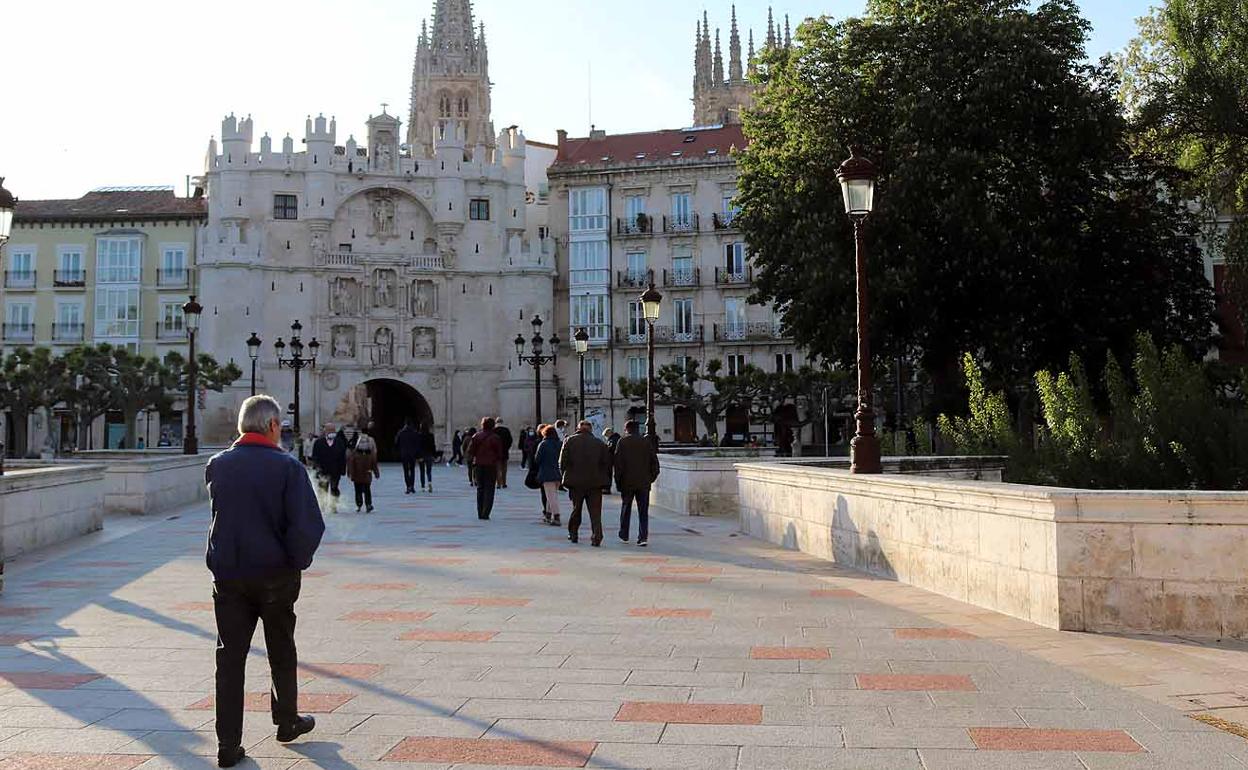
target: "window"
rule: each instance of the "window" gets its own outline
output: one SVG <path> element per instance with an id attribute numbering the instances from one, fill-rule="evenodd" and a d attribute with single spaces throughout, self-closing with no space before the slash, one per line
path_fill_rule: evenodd
<path id="1" fill-rule="evenodd" d="M 100 238 L 97 242 L 97 258 L 96 279 L 98 284 L 117 283 L 139 283 L 141 279 L 141 241 L 137 238 Z"/>
<path id="2" fill-rule="evenodd" d="M 575 241 L 570 244 L 570 285 L 575 286 L 587 285 L 604 286 L 609 285 L 610 277 L 608 266 L 608 241 Z"/>
<path id="3" fill-rule="evenodd" d="M 726 222 L 730 222 L 741 209 L 734 202 L 736 195 L 736 190 L 729 192 L 724 192 L 722 198 L 722 205 L 721 212 L 723 217 Z"/>
<path id="4" fill-rule="evenodd" d="M 139 337 L 139 288 L 99 287 L 96 291 L 95 331 L 96 338 Z"/>
<path id="5" fill-rule="evenodd" d="M 673 225 L 677 227 L 689 227 L 692 223 L 692 215 L 691 194 L 687 192 L 680 192 L 672 194 L 672 215 Z"/>
<path id="6" fill-rule="evenodd" d="M 57 304 L 56 311 L 56 318 L 53 339 L 57 341 L 81 341 L 83 337 L 83 305 L 78 302 L 62 302 Z"/>
<path id="7" fill-rule="evenodd" d="M 794 361 L 792 353 L 777 353 L 775 357 L 777 373 L 792 373 L 794 370 Z"/>
<path id="8" fill-rule="evenodd" d="M 601 188 L 572 189 L 569 197 L 570 203 L 570 231 L 579 232 L 598 230 L 604 230 L 608 227 L 606 212 L 606 199 L 605 190 Z"/>
<path id="9" fill-rule="evenodd" d="M 741 277 L 743 280 L 746 270 L 745 246 L 743 242 L 725 243 L 725 272 L 732 278 Z"/>
<path id="10" fill-rule="evenodd" d="M 690 298 L 676 299 L 673 303 L 675 334 L 680 335 L 689 335 L 693 334 L 693 299 Z"/>
<path id="11" fill-rule="evenodd" d="M 636 356 L 627 358 L 627 378 L 631 381 L 642 381 L 646 380 L 648 375 L 647 364 L 647 359 Z"/>
<path id="12" fill-rule="evenodd" d="M 639 285 L 646 282 L 647 277 L 646 256 L 646 252 L 631 252 L 626 255 L 627 263 L 627 277 L 630 283 L 634 285 Z"/>
<path id="13" fill-rule="evenodd" d="M 625 200 L 625 209 L 626 221 L 630 223 L 635 223 L 639 215 L 646 214 L 646 196 L 642 195 L 628 195 Z"/>
<path id="14" fill-rule="evenodd" d="M 601 394 L 603 390 L 603 360 L 600 358 L 587 358 L 584 360 L 585 370 L 585 380 L 587 393 Z"/>
<path id="15" fill-rule="evenodd" d="M 158 283 L 162 285 L 184 285 L 188 284 L 187 259 L 187 247 L 183 245 L 168 245 L 161 247 L 162 255 Z"/>
<path id="16" fill-rule="evenodd" d="M 692 357 L 684 355 L 679 355 L 674 358 L 674 365 L 682 372 L 688 372 L 690 367 L 693 363 Z"/>
<path id="17" fill-rule="evenodd" d="M 743 354 L 732 354 L 727 356 L 727 372 L 728 376 L 739 376 L 743 374 L 746 368 L 746 356 Z"/>
<path id="18" fill-rule="evenodd" d="M 57 274 L 54 282 L 61 283 L 82 283 L 85 279 L 84 270 L 85 264 L 82 246 L 58 246 L 58 257 Z"/>
<path id="19" fill-rule="evenodd" d="M 469 203 L 469 219 L 475 221 L 488 221 L 490 218 L 490 203 L 489 199 L 471 199 Z"/>
<path id="20" fill-rule="evenodd" d="M 694 260 L 688 248 L 684 248 L 673 255 L 672 261 L 673 269 L 673 285 L 680 286 L 689 285 L 693 285 L 694 281 Z"/>
<path id="21" fill-rule="evenodd" d="M 644 316 L 643 302 L 638 301 L 630 301 L 628 305 L 628 336 L 634 340 L 638 337 L 645 338 L 646 332 L 646 322 Z"/>
<path id="22" fill-rule="evenodd" d="M 281 220 L 297 220 L 297 196 L 292 194 L 274 194 L 274 219 Z"/>
<path id="23" fill-rule="evenodd" d="M 608 338 L 610 319 L 608 308 L 609 297 L 605 295 L 585 295 L 571 297 L 570 316 L 570 325 L 574 328 L 586 328 L 592 340 L 602 342 Z"/>
<path id="24" fill-rule="evenodd" d="M 739 298 L 727 298 L 725 301 L 725 314 L 726 324 L 735 327 L 744 327 L 746 322 L 745 303 L 743 299 Z"/>
<path id="25" fill-rule="evenodd" d="M 184 335 L 184 317 L 181 301 L 161 301 L 160 308 L 160 322 L 158 330 L 158 337 L 180 337 Z"/>
<path id="26" fill-rule="evenodd" d="M 35 263 L 36 251 L 34 246 L 12 247 L 10 251 L 9 271 L 6 277 L 5 285 L 11 288 L 18 287 L 30 287 L 35 285 Z"/>
<path id="27" fill-rule="evenodd" d="M 33 341 L 34 335 L 34 304 L 27 302 L 11 302 L 6 305 L 4 331 L 4 339 L 16 341 Z"/>

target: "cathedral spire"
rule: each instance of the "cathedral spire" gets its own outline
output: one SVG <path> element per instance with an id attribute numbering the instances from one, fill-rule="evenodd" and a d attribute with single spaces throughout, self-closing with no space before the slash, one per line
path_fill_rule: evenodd
<path id="1" fill-rule="evenodd" d="M 720 30 L 717 28 L 715 36 L 714 61 L 713 79 L 716 86 L 722 85 L 724 81 L 724 69 L 722 53 L 720 42 Z"/>
<path id="2" fill-rule="evenodd" d="M 743 77 L 741 43 L 734 3 L 732 7 L 729 49 L 729 81 L 740 81 Z"/>
<path id="3" fill-rule="evenodd" d="M 776 31 L 772 9 L 769 5 L 768 14 L 768 19 L 766 43 L 766 47 L 773 47 L 776 43 Z"/>
<path id="4" fill-rule="evenodd" d="M 701 92 L 702 88 L 703 78 L 702 65 L 703 61 L 702 50 L 702 31 L 701 22 L 696 22 L 695 27 L 695 63 L 693 88 L 695 95 Z"/>
<path id="5" fill-rule="evenodd" d="M 755 72 L 755 48 L 752 28 L 748 35 L 748 72 L 751 77 Z"/>
<path id="6" fill-rule="evenodd" d="M 475 46 L 475 34 L 471 0 L 435 0 L 432 44 L 434 49 L 452 56 L 468 54 Z"/>
<path id="7" fill-rule="evenodd" d="M 786 12 L 785 16 L 784 39 L 784 45 L 786 49 L 791 48 L 791 37 L 789 16 Z"/>

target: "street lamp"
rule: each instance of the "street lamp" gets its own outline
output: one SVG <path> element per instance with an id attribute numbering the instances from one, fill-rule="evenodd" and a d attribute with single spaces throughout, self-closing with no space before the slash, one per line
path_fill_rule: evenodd
<path id="1" fill-rule="evenodd" d="M 851 156 L 838 168 L 837 175 L 842 187 L 845 209 L 854 225 L 856 260 L 858 403 L 855 415 L 856 433 L 851 443 L 851 472 L 858 474 L 882 474 L 880 445 L 875 432 L 875 415 L 872 402 L 872 380 L 868 322 L 869 304 L 865 223 L 873 208 L 877 172 L 875 166 L 867 159 L 858 156 L 855 149 L 851 147 Z"/>
<path id="2" fill-rule="evenodd" d="M 532 320 L 533 336 L 530 341 L 532 348 L 532 355 L 525 355 L 524 350 L 525 340 L 522 334 L 518 334 L 514 341 L 518 360 L 521 365 L 527 364 L 533 366 L 535 373 L 535 424 L 540 424 L 542 420 L 541 389 L 541 367 L 548 363 L 552 364 L 556 363 L 560 341 L 557 335 L 551 337 L 549 341 L 551 352 L 546 355 L 544 348 L 546 341 L 541 334 L 542 320 L 536 314 Z"/>
<path id="3" fill-rule="evenodd" d="M 3 187 L 4 177 L 0 177 L 0 245 L 3 245 L 10 235 L 12 222 L 17 201 L 16 197 L 9 191 Z"/>
<path id="4" fill-rule="evenodd" d="M 293 428 L 298 456 L 302 463 L 304 459 L 303 436 L 301 431 L 300 408 L 300 372 L 306 368 L 315 369 L 320 345 L 315 337 L 307 344 L 308 357 L 304 356 L 305 346 L 301 339 L 302 325 L 297 319 L 291 326 L 290 355 L 284 356 L 287 345 L 280 337 L 274 344 L 279 369 L 284 367 L 292 370 L 294 374 Z"/>
<path id="5" fill-rule="evenodd" d="M 198 455 L 198 439 L 196 433 L 197 378 L 198 370 L 195 347 L 195 337 L 199 327 L 203 307 L 196 300 L 195 295 L 190 295 L 189 301 L 182 306 L 184 321 L 188 334 L 189 357 L 187 379 L 187 427 L 183 447 L 183 455 Z"/>
<path id="6" fill-rule="evenodd" d="M 585 394 L 585 356 L 588 350 L 590 337 L 588 332 L 585 328 L 581 328 L 574 334 L 574 346 L 579 359 L 579 389 L 580 421 L 586 420 Z"/>
<path id="7" fill-rule="evenodd" d="M 661 311 L 662 296 L 651 280 L 648 288 L 640 297 L 643 310 L 643 315 L 648 327 L 647 343 L 648 351 L 647 400 L 646 431 L 655 451 L 659 449 L 659 438 L 657 434 L 657 422 L 655 418 L 655 324 L 659 319 Z"/>
<path id="8" fill-rule="evenodd" d="M 252 332 L 246 343 L 251 361 L 251 372 L 250 395 L 255 397 L 256 393 L 256 379 L 257 361 L 262 345 L 262 341 L 255 332 Z"/>

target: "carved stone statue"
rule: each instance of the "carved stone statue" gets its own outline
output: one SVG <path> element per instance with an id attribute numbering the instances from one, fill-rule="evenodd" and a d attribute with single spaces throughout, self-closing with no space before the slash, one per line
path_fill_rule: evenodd
<path id="1" fill-rule="evenodd" d="M 355 358 L 356 333 L 354 327 L 347 325 L 337 325 L 332 328 L 332 358 Z"/>
<path id="2" fill-rule="evenodd" d="M 423 327 L 413 328 L 412 337 L 412 358 L 432 358 L 436 357 L 436 330 L 432 328 Z"/>
<path id="3" fill-rule="evenodd" d="M 389 143 L 383 142 L 377 147 L 377 166 L 378 170 L 386 171 L 392 169 L 392 149 Z"/>
<path id="4" fill-rule="evenodd" d="M 429 318 L 434 316 L 436 312 L 436 287 L 433 281 L 425 280 L 413 281 L 411 309 L 412 315 L 419 318 Z"/>
<path id="5" fill-rule="evenodd" d="M 381 327 L 376 332 L 374 336 L 374 341 L 376 352 L 376 364 L 380 366 L 388 366 L 393 365 L 394 360 L 393 335 L 390 329 L 386 327 Z"/>
<path id="6" fill-rule="evenodd" d="M 354 278 L 336 277 L 331 284 L 331 310 L 334 314 L 343 315 L 353 315 L 357 313 L 358 285 Z"/>
<path id="7" fill-rule="evenodd" d="M 311 234 L 311 248 L 312 254 L 316 257 L 323 257 L 327 252 L 326 232 L 319 230 L 314 230 Z"/>
<path id="8" fill-rule="evenodd" d="M 374 306 L 384 308 L 391 308 L 395 306 L 397 276 L 394 270 L 388 269 L 380 269 L 375 272 Z"/>
<path id="9" fill-rule="evenodd" d="M 388 191 L 378 191 L 370 194 L 372 226 L 372 235 L 383 241 L 395 235 L 395 227 L 396 205 L 392 194 Z"/>

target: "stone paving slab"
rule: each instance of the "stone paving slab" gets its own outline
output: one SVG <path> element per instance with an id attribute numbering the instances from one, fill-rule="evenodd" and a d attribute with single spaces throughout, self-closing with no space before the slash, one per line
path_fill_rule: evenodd
<path id="1" fill-rule="evenodd" d="M 540 524 L 533 492 L 502 490 L 493 520 L 478 523 L 461 469 L 439 469 L 438 493 L 413 497 L 387 486 L 375 488 L 376 515 L 329 514 L 326 544 L 306 578 L 298 609 L 302 707 L 318 712 L 318 731 L 291 745 L 276 744 L 267 711 L 268 676 L 260 634 L 248 663 L 245 744 L 254 758 L 246 766 L 272 770 L 403 770 L 569 767 L 700 770 L 976 770 L 1119 770 L 1184 768 L 1248 770 L 1248 742 L 1190 719 L 1190 712 L 1248 715 L 1248 644 L 1061 634 L 737 536 L 730 520 L 655 518 L 648 551 L 607 540 L 601 550 L 567 543 L 561 531 Z M 210 768 L 216 748 L 212 720 L 214 620 L 201 550 L 208 512 L 198 505 L 157 520 L 118 520 L 119 527 L 11 563 L 0 605 L 0 770 L 95 767 L 105 770 Z M 612 525 L 618 498 L 607 498 L 607 527 Z"/>

